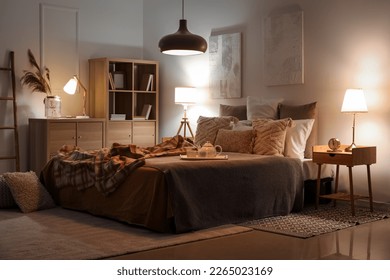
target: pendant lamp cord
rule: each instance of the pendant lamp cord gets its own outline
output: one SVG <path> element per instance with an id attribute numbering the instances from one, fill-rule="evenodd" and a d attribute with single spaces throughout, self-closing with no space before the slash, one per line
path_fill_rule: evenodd
<path id="1" fill-rule="evenodd" d="M 182 19 L 184 19 L 184 0 L 182 0 Z"/>

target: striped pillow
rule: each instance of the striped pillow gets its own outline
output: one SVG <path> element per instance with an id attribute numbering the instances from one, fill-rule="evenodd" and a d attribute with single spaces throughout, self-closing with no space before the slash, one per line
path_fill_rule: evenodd
<path id="1" fill-rule="evenodd" d="M 201 146 L 208 141 L 212 144 L 214 144 L 219 129 L 232 129 L 232 123 L 238 123 L 238 118 L 230 116 L 222 117 L 206 117 L 200 116 L 197 122 L 197 126 L 195 138 L 195 145 Z"/>
<path id="2" fill-rule="evenodd" d="M 287 128 L 291 125 L 291 118 L 279 120 L 262 119 L 254 120 L 253 127 L 256 133 L 255 138 L 253 150 L 253 154 L 284 156 L 284 151 L 286 135 Z"/>

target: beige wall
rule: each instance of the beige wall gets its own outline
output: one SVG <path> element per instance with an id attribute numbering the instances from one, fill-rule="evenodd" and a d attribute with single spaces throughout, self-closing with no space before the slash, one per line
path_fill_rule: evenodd
<path id="1" fill-rule="evenodd" d="M 49 0 L 45 1 L 35 0 L 0 0 L 0 66 L 6 65 L 8 51 L 12 49 L 15 53 L 15 59 L 17 86 L 18 120 L 20 139 L 21 164 L 22 170 L 28 170 L 28 118 L 44 116 L 44 109 L 43 100 L 46 95 L 39 93 L 32 94 L 27 88 L 22 88 L 19 81 L 24 69 L 30 69 L 27 56 L 27 50 L 31 48 L 39 64 L 40 58 L 40 3 L 66 9 L 77 9 L 79 14 L 79 57 L 80 77 L 83 83 L 88 86 L 88 58 L 107 56 L 143 58 L 143 0 L 137 0 Z M 77 94 L 70 98 L 63 92 L 55 92 L 63 97 L 62 108 L 63 115 L 80 115 L 82 111 L 82 94 Z M 5 155 L 13 144 L 11 136 L 0 130 L 0 154 Z M 4 102 L 0 102 L 0 125 L 8 125 L 11 120 L 12 113 Z M 10 162 L 0 161 L 0 173 L 14 169 Z M 52 81 L 59 79 L 69 79 L 65 77 L 61 77 L 52 72 L 51 77 Z M 60 61 L 63 50 L 58 47 L 57 54 Z M 4 85 L 4 80 L 0 80 L 0 90 Z M 50 69 L 51 65 L 45 65 Z"/>
<path id="2" fill-rule="evenodd" d="M 367 145 L 376 145 L 378 150 L 377 164 L 372 167 L 374 197 L 375 201 L 390 202 L 389 174 L 387 166 L 387 159 L 390 154 L 390 147 L 387 141 L 390 133 L 388 123 L 390 111 L 389 97 L 390 85 L 389 72 L 390 60 L 389 52 L 390 46 L 389 18 L 390 1 L 382 0 L 210 0 L 185 0 L 185 17 L 188 21 L 189 30 L 206 38 L 215 33 L 240 31 L 243 35 L 242 63 L 243 67 L 243 98 L 234 100 L 217 100 L 208 98 L 208 53 L 195 57 L 170 57 L 158 53 L 157 43 L 162 36 L 176 31 L 181 13 L 180 1 L 144 0 L 144 55 L 161 61 L 161 136 L 168 136 L 176 133 L 183 109 L 173 102 L 174 87 L 180 85 L 197 86 L 207 96 L 201 105 L 190 107 L 189 114 L 194 129 L 198 115 L 218 115 L 218 104 L 243 104 L 247 95 L 259 95 L 269 97 L 283 97 L 286 103 L 299 104 L 317 101 L 320 113 L 319 126 L 319 144 L 326 144 L 329 138 L 338 137 L 343 143 L 350 144 L 352 136 L 352 116 L 339 113 L 346 88 L 362 87 L 366 92 L 369 113 L 357 116 L 356 143 Z M 275 9 L 282 8 L 291 5 L 299 5 L 304 12 L 304 39 L 305 83 L 300 85 L 266 87 L 263 82 L 263 21 L 265 16 Z M 355 185 L 358 192 L 366 193 L 365 167 L 354 167 Z M 341 184 L 346 187 L 347 179 L 345 168 L 341 168 L 342 174 Z"/>
<path id="3" fill-rule="evenodd" d="M 185 0 L 185 17 L 188 21 L 189 30 L 208 39 L 211 34 L 242 32 L 243 36 L 242 64 L 243 68 L 243 99 L 217 100 L 208 98 L 208 54 L 192 57 L 173 57 L 160 54 L 157 47 L 158 41 L 161 37 L 177 30 L 181 12 L 181 0 L 48 0 L 44 3 L 80 9 L 80 75 L 84 83 L 88 84 L 88 59 L 92 57 L 109 56 L 154 59 L 161 61 L 161 122 L 160 136 L 169 136 L 176 133 L 182 114 L 182 108 L 173 101 L 174 86 L 184 85 L 197 86 L 204 97 L 201 105 L 190 107 L 189 112 L 194 129 L 198 115 L 212 116 L 218 114 L 218 104 L 243 104 L 247 95 L 260 95 L 270 97 L 283 97 L 287 103 L 297 104 L 318 101 L 320 116 L 320 143 L 325 144 L 330 137 L 339 137 L 344 144 L 351 141 L 351 116 L 340 114 L 340 108 L 345 90 L 350 87 L 364 87 L 370 113 L 358 116 L 356 138 L 358 144 L 374 145 L 378 146 L 378 163 L 372 167 L 372 172 L 375 201 L 390 202 L 390 175 L 386 168 L 390 150 L 387 140 L 390 132 L 387 123 L 390 114 L 389 95 L 390 37 L 388 12 L 390 8 L 390 1 L 384 0 L 191 0 Z M 263 82 L 263 20 L 274 8 L 281 8 L 290 5 L 299 5 L 304 12 L 305 83 L 301 85 L 266 87 Z M 29 47 L 39 57 L 39 0 L 1 0 L 0 19 L 0 64 L 6 63 L 6 50 L 14 50 L 16 54 L 17 79 L 28 65 L 26 53 Z M 18 85 L 18 109 L 23 167 L 27 171 L 28 129 L 28 118 L 43 116 L 42 95 L 32 94 Z M 366 191 L 365 167 L 357 167 L 355 182 L 359 192 Z M 75 108 L 81 101 L 63 104 L 64 115 Z M 8 136 L 0 135 L 1 151 L 9 140 Z M 0 124 L 6 123 L 9 119 L 9 112 L 0 115 Z M 0 162 L 0 172 L 9 169 Z M 344 169 L 342 183 L 347 184 Z M 1 112 L 8 109 L 0 106 Z"/>

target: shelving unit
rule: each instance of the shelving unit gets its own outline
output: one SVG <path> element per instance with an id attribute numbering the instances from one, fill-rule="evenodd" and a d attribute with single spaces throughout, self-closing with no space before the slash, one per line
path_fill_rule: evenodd
<path id="1" fill-rule="evenodd" d="M 107 122 L 106 133 L 106 143 L 109 147 L 114 142 L 126 144 L 132 143 L 144 147 L 152 146 L 157 143 L 158 133 L 159 63 L 156 61 L 115 58 L 97 58 L 89 60 L 90 74 L 89 86 L 90 96 L 90 114 L 95 117 L 101 118 L 105 118 Z M 151 104 L 151 109 L 147 119 L 141 118 L 144 107 Z"/>

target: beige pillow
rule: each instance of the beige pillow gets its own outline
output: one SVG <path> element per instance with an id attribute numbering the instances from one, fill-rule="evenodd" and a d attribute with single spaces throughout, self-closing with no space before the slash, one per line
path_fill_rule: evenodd
<path id="1" fill-rule="evenodd" d="M 39 210 L 45 209 L 52 208 L 56 206 L 53 200 L 50 195 L 41 183 L 35 173 L 31 171 L 29 172 L 20 172 L 6 173 L 3 175 L 11 192 L 16 203 L 19 207 L 23 213 L 27 213 Z"/>
<path id="2" fill-rule="evenodd" d="M 294 120 L 307 119 L 315 119 L 310 135 L 307 140 L 304 154 L 305 158 L 312 158 L 312 148 L 317 142 L 317 136 L 318 124 L 317 115 L 318 115 L 317 111 L 316 102 L 312 102 L 314 103 L 310 103 L 302 105 L 289 105 L 279 104 L 279 118 L 282 119 L 286 118 L 290 118 Z"/>
<path id="3" fill-rule="evenodd" d="M 256 133 L 254 144 L 253 153 L 263 155 L 270 155 L 283 156 L 284 152 L 286 133 L 287 129 L 291 123 L 291 119 L 290 118 L 286 119 L 278 120 L 263 119 L 253 120 L 253 127 Z"/>
<path id="4" fill-rule="evenodd" d="M 11 192 L 4 177 L 5 176 L 0 175 L 0 209 L 16 207 L 17 206 L 14 200 Z"/>
<path id="5" fill-rule="evenodd" d="M 248 153 L 252 153 L 254 136 L 253 130 L 232 130 L 220 129 L 217 134 L 215 142 L 215 145 L 221 145 L 223 152 L 229 152 Z"/>
<path id="6" fill-rule="evenodd" d="M 237 123 L 238 119 L 234 117 L 229 116 L 223 117 L 206 117 L 200 116 L 197 122 L 197 126 L 195 138 L 195 144 L 201 146 L 208 141 L 214 145 L 215 139 L 219 129 L 232 129 L 232 123 Z"/>

